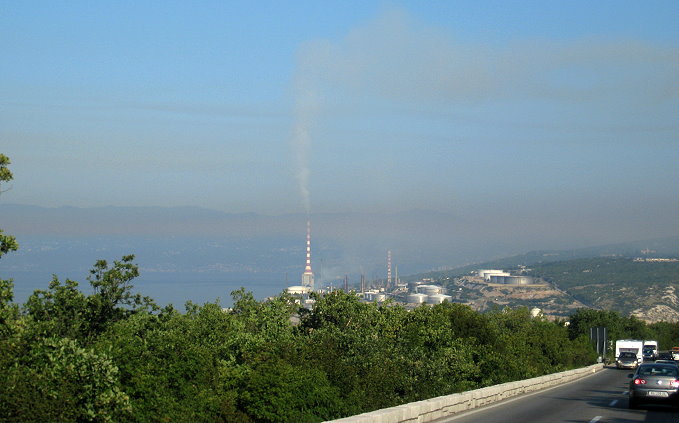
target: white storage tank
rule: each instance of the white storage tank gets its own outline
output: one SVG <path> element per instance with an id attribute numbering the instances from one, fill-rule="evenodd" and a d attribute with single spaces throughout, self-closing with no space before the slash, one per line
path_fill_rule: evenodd
<path id="1" fill-rule="evenodd" d="M 387 297 L 386 294 L 382 293 L 377 293 L 379 294 L 373 294 L 373 296 L 372 301 L 381 302 L 382 302 L 386 301 Z"/>
<path id="2" fill-rule="evenodd" d="M 484 280 L 489 281 L 492 275 L 504 276 L 508 276 L 510 274 L 509 273 L 502 270 L 494 269 L 482 269 L 477 272 L 478 276 L 483 278 Z"/>
<path id="3" fill-rule="evenodd" d="M 452 297 L 448 295 L 440 294 L 433 294 L 435 295 L 431 295 L 427 296 L 427 303 L 430 304 L 441 304 L 446 300 L 450 302 L 452 299 Z"/>
<path id="4" fill-rule="evenodd" d="M 418 293 L 413 293 L 415 294 L 410 294 L 407 296 L 407 300 L 408 304 L 421 304 L 425 302 L 426 302 L 427 296 L 426 294 Z"/>
<path id="5" fill-rule="evenodd" d="M 417 293 L 421 293 L 427 295 L 433 295 L 442 294 L 443 292 L 443 287 L 436 285 L 421 285 L 417 287 Z"/>
<path id="6" fill-rule="evenodd" d="M 363 298 L 367 301 L 373 301 L 375 300 L 375 296 L 379 294 L 379 291 L 375 290 L 368 290 L 363 293 Z"/>
<path id="7" fill-rule="evenodd" d="M 291 286 L 286 288 L 286 290 L 289 294 L 294 295 L 300 295 L 307 294 L 311 291 L 309 286 L 303 286 L 299 285 L 301 286 Z"/>
<path id="8" fill-rule="evenodd" d="M 506 280 L 507 276 L 501 275 L 490 275 L 490 282 L 494 284 L 503 284 L 507 283 Z"/>
<path id="9" fill-rule="evenodd" d="M 533 284 L 534 281 L 532 276 L 508 276 L 504 278 L 506 284 L 517 285 L 528 285 Z"/>

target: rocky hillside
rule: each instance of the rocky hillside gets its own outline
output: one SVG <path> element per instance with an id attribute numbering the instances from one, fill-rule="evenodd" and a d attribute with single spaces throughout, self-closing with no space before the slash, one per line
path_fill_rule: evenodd
<path id="1" fill-rule="evenodd" d="M 679 260 L 675 257 L 637 257 L 605 256 L 533 264 L 529 266 L 505 267 L 504 270 L 533 276 L 542 282 L 532 286 L 518 287 L 490 284 L 477 277 L 466 275 L 451 276 L 442 274 L 432 279 L 447 286 L 455 301 L 463 302 L 481 311 L 500 306 L 523 306 L 540 308 L 544 314 L 565 318 L 578 308 L 587 307 L 617 311 L 624 315 L 634 315 L 647 322 L 668 321 L 679 321 L 679 299 L 677 290 L 679 286 Z M 481 265 L 476 268 L 490 268 Z"/>
<path id="2" fill-rule="evenodd" d="M 570 295 L 575 299 L 591 307 L 618 311 L 623 314 L 632 314 L 646 321 L 679 320 L 679 299 L 676 294 L 676 290 L 679 285 L 679 259 L 668 257 L 637 258 L 621 257 L 598 257 L 535 265 L 527 273 L 542 278 Z"/>

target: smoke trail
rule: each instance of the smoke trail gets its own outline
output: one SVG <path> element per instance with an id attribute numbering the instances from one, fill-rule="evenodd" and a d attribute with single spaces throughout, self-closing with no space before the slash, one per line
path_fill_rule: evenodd
<path id="1" fill-rule="evenodd" d="M 309 184 L 310 174 L 309 158 L 310 154 L 312 137 L 311 136 L 312 128 L 317 112 L 317 99 L 316 92 L 306 78 L 298 78 L 296 86 L 295 124 L 292 141 L 292 147 L 295 161 L 296 175 L 303 205 L 307 214 L 311 213 L 311 205 Z"/>

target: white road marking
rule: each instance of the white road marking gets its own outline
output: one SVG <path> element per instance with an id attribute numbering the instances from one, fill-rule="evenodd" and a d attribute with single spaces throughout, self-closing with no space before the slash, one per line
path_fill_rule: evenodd
<path id="1" fill-rule="evenodd" d="M 614 400 L 608 405 L 611 407 L 615 406 L 617 404 L 618 400 Z"/>
<path id="2" fill-rule="evenodd" d="M 598 416 L 594 417 L 592 420 L 591 419 L 589 423 L 595 423 L 599 421 L 602 417 L 603 416 Z"/>

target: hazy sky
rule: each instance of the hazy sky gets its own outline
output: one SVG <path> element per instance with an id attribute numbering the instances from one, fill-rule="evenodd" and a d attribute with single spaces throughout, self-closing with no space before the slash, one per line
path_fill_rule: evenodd
<path id="1" fill-rule="evenodd" d="M 647 222 L 650 234 L 678 234 L 679 190 L 679 1 L 219 1 L 209 2 L 81 1 L 53 2 L 0 0 L 0 152 L 10 156 L 15 179 L 2 202 L 48 206 L 200 206 L 229 212 L 284 213 L 428 209 L 463 214 L 520 216 L 548 230 L 562 212 L 565 221 L 620 219 L 621 226 Z"/>

